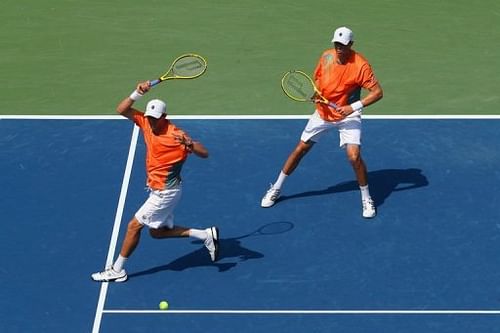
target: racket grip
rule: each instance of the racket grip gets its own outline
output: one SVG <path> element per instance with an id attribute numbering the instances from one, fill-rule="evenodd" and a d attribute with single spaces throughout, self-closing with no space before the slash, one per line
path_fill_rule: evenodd
<path id="1" fill-rule="evenodd" d="M 334 109 L 337 109 L 338 108 L 337 104 L 333 103 L 334 102 L 329 102 L 328 105 L 329 106 Z"/>
<path id="2" fill-rule="evenodd" d="M 161 81 L 157 79 L 155 80 L 150 81 L 150 83 L 151 87 L 152 87 L 160 83 Z"/>

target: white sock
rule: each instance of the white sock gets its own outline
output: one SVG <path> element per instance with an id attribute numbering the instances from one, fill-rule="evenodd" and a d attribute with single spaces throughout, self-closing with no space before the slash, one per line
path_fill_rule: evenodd
<path id="1" fill-rule="evenodd" d="M 276 181 L 273 185 L 273 188 L 276 189 L 281 189 L 282 186 L 288 175 L 287 175 L 282 171 L 281 171 Z"/>
<path id="2" fill-rule="evenodd" d="M 125 261 L 129 258 L 122 257 L 120 254 L 113 265 L 113 270 L 117 272 L 120 272 L 122 270 L 125 263 Z"/>
<path id="3" fill-rule="evenodd" d="M 189 232 L 189 236 L 195 238 L 202 240 L 204 240 L 208 237 L 207 232 L 206 230 L 194 229 L 190 229 Z"/>
<path id="4" fill-rule="evenodd" d="M 369 191 L 368 185 L 364 185 L 366 186 L 359 186 L 360 188 L 362 200 L 366 200 L 371 198 Z"/>

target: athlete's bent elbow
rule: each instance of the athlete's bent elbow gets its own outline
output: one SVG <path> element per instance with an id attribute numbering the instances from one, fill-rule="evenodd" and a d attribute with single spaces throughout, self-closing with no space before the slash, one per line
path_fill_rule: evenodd
<path id="1" fill-rule="evenodd" d="M 379 92 L 378 97 L 379 100 L 383 98 L 384 94 L 382 88 Z"/>

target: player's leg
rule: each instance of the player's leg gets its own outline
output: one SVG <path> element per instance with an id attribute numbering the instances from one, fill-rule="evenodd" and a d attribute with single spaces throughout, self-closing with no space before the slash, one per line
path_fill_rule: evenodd
<path id="1" fill-rule="evenodd" d="M 136 214 L 142 219 L 142 223 L 148 226 L 151 237 L 158 239 L 178 237 L 191 237 L 202 240 L 210 255 L 211 261 L 217 261 L 219 252 L 219 232 L 218 228 L 214 226 L 204 229 L 187 228 L 182 226 L 178 226 L 174 225 L 174 210 L 180 200 L 182 189 L 181 185 L 174 188 L 161 191 L 153 191 L 150 200 L 154 207 L 152 211 L 146 211 Z"/>
<path id="2" fill-rule="evenodd" d="M 315 143 L 310 140 L 306 142 L 300 140 L 295 148 L 291 153 L 287 159 L 281 171 L 287 176 L 292 174 L 299 164 L 302 159 L 310 150 Z"/>
<path id="3" fill-rule="evenodd" d="M 324 132 L 332 127 L 332 124 L 321 119 L 316 111 L 310 118 L 305 128 L 302 133 L 300 140 L 285 162 L 283 167 L 275 182 L 271 184 L 269 189 L 261 200 L 261 207 L 267 208 L 273 206 L 280 196 L 281 189 L 287 177 L 292 174 L 297 167 L 304 156 L 309 152 L 312 147 L 319 139 Z"/>
<path id="4" fill-rule="evenodd" d="M 373 201 L 369 193 L 367 171 L 366 165 L 361 155 L 361 117 L 354 117 L 352 118 L 348 118 L 338 124 L 340 140 L 340 146 L 346 149 L 347 157 L 353 169 L 360 188 L 362 203 L 362 215 L 366 218 L 373 218 L 376 214 L 376 209 Z"/>
<path id="5" fill-rule="evenodd" d="M 263 197 L 261 201 L 261 207 L 267 208 L 273 206 L 279 197 L 281 192 L 281 188 L 284 182 L 288 176 L 292 174 L 299 164 L 302 159 L 309 151 L 313 147 L 314 142 L 310 140 L 308 142 L 300 141 L 288 157 L 275 182 L 271 184 L 270 188 Z"/>
<path id="6" fill-rule="evenodd" d="M 174 226 L 173 228 L 169 228 L 165 226 L 155 229 L 149 229 L 149 232 L 152 238 L 158 239 L 169 238 L 190 237 L 190 230 L 191 229 L 180 226 Z"/>
<path id="7" fill-rule="evenodd" d="M 121 257 L 127 258 L 131 255 L 136 248 L 139 243 L 142 229 L 145 226 L 139 222 L 135 216 L 129 223 L 127 227 L 127 231 L 124 239 L 120 253 Z"/>
<path id="8" fill-rule="evenodd" d="M 360 187 L 368 185 L 367 175 L 367 171 L 366 166 L 361 156 L 360 146 L 355 144 L 346 144 L 346 150 L 347 158 L 353 169 L 358 183 Z"/>
<path id="9" fill-rule="evenodd" d="M 149 229 L 150 236 L 156 239 L 171 238 L 186 237 L 190 237 L 198 239 L 204 241 L 205 246 L 209 252 L 212 261 L 216 261 L 218 259 L 219 251 L 219 232 L 218 228 L 214 226 L 209 228 L 203 229 L 188 228 L 180 226 L 175 226 L 171 227 L 165 226 L 161 226 L 161 227 L 154 229 L 153 228 Z"/>
<path id="10" fill-rule="evenodd" d="M 134 216 L 127 226 L 127 231 L 124 239 L 120 253 L 118 257 L 111 267 L 107 267 L 104 271 L 92 274 L 92 279 L 95 281 L 110 281 L 123 282 L 127 280 L 127 274 L 123 267 L 126 261 L 133 252 L 137 246 L 140 240 L 140 237 L 143 226 Z"/>
<path id="11" fill-rule="evenodd" d="M 127 279 L 126 271 L 123 268 L 125 263 L 138 245 L 140 238 L 140 234 L 144 226 L 155 226 L 155 217 L 157 204 L 161 199 L 156 191 L 151 191 L 149 197 L 139 209 L 128 225 L 126 234 L 122 246 L 121 250 L 119 255 L 111 267 L 107 267 L 104 271 L 92 274 L 92 278 L 96 281 L 112 281 L 121 282 Z"/>

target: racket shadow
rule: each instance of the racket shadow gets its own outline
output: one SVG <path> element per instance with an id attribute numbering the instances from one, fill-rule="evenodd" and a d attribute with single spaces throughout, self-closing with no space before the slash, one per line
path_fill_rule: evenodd
<path id="1" fill-rule="evenodd" d="M 249 237 L 267 237 L 284 233 L 293 229 L 294 225 L 290 222 L 281 221 L 266 224 L 262 226 L 254 232 L 233 238 L 221 238 L 219 241 L 219 260 L 216 262 L 211 262 L 209 255 L 202 241 L 196 240 L 191 243 L 202 246 L 198 249 L 172 261 L 169 263 L 127 275 L 130 278 L 153 274 L 163 271 L 181 271 L 198 267 L 212 266 L 217 268 L 219 272 L 225 272 L 248 260 L 262 259 L 266 256 L 263 253 L 253 250 L 244 245 L 242 240 Z"/>
<path id="2" fill-rule="evenodd" d="M 421 169 L 413 168 L 407 169 L 385 169 L 368 172 L 368 176 L 371 196 L 377 206 L 381 206 L 385 201 L 393 192 L 409 190 L 427 186 L 429 183 L 427 177 L 423 174 Z M 350 181 L 337 184 L 324 189 L 304 192 L 291 195 L 282 195 L 277 202 L 306 197 L 317 196 L 353 191 L 359 191 L 359 187 L 357 181 Z"/>

